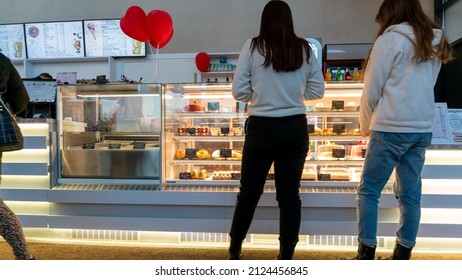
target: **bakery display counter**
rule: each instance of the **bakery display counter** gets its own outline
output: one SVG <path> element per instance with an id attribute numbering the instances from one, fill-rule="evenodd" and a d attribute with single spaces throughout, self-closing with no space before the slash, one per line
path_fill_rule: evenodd
<path id="1" fill-rule="evenodd" d="M 244 125 L 247 117 L 245 104 L 235 101 L 231 93 L 231 83 L 203 83 L 201 84 L 165 84 L 163 100 L 164 136 L 164 169 L 165 185 L 195 185 L 202 183 L 221 185 L 228 185 L 234 188 L 239 185 L 241 160 L 244 141 Z M 302 177 L 302 186 L 307 187 L 317 182 L 339 184 L 347 182 L 357 182 L 367 146 L 367 140 L 362 137 L 359 131 L 359 117 L 358 106 L 362 88 L 361 84 L 345 83 L 347 84 L 327 84 L 325 98 L 317 102 L 307 101 L 307 124 L 310 137 L 310 149 Z M 272 168 L 267 178 L 267 186 L 274 186 L 274 176 Z"/>
<path id="2" fill-rule="evenodd" d="M 78 86 L 58 86 L 58 135 L 51 130 L 52 124 L 40 125 L 42 131 L 29 130 L 29 124 L 21 124 L 28 137 L 27 150 L 4 154 L 4 163 L 7 167 L 0 192 L 10 206 L 20 217 L 28 236 L 41 238 L 49 236 L 72 240 L 95 240 L 94 236 L 123 236 L 129 232 L 135 243 L 164 242 L 168 240 L 181 243 L 188 235 L 199 235 L 209 246 L 213 237 L 222 240 L 227 240 L 240 178 L 242 150 L 244 141 L 245 106 L 232 99 L 230 84 L 180 84 L 120 86 L 102 85 L 82 89 Z M 302 214 L 300 246 L 356 246 L 356 192 L 368 143 L 358 132 L 358 112 L 341 109 L 338 101 L 358 103 L 362 87 L 348 84 L 344 90 L 337 85 L 327 84 L 325 99 L 314 103 L 307 102 L 307 123 L 310 133 L 310 151 L 306 158 L 301 183 Z M 422 223 L 419 232 L 418 249 L 443 249 L 446 243 L 452 246 L 462 238 L 460 212 L 462 149 L 460 145 L 430 146 L 423 172 Z M 251 228 L 247 245 L 268 245 L 268 234 L 277 234 L 279 229 L 279 210 L 275 198 L 274 174 L 271 169 Z M 391 249 L 394 245 L 394 234 L 399 213 L 393 191 L 392 177 L 381 195 L 379 220 L 379 249 Z M 318 102 L 330 107 L 324 111 L 313 110 Z M 13 168 L 14 164 L 22 164 L 22 169 Z M 102 238 L 96 242 L 115 241 Z M 53 173 L 59 177 L 53 182 Z M 39 169 L 27 169 L 33 165 Z"/>
<path id="3" fill-rule="evenodd" d="M 138 180 L 156 180 L 160 185 L 161 155 L 161 85 L 155 84 L 106 84 L 102 85 L 80 85 L 58 86 L 59 148 L 60 164 L 59 183 L 66 182 L 66 179 L 82 179 L 95 180 L 110 179 L 116 183 L 118 179 L 133 180 L 134 185 L 142 182 Z"/>
<path id="4" fill-rule="evenodd" d="M 231 83 L 210 83 L 208 84 L 167 84 L 164 88 L 164 141 L 165 145 L 164 162 L 165 181 L 166 185 L 173 184 L 195 184 L 208 181 L 218 184 L 226 184 L 237 185 L 240 177 L 240 169 L 244 139 L 243 132 L 245 117 L 245 105 L 234 100 L 231 94 Z"/>

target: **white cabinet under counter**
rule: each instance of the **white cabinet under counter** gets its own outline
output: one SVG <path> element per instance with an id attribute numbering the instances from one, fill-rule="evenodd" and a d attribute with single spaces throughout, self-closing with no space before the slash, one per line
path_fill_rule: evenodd
<path id="1" fill-rule="evenodd" d="M 24 149 L 17 151 L 3 153 L 2 162 L 2 173 L 1 190 L 6 188 L 31 189 L 50 189 L 54 182 L 53 181 L 51 175 L 52 162 L 55 155 L 54 150 L 54 145 L 56 138 L 56 124 L 55 120 L 42 118 L 38 119 L 23 119 L 18 119 L 19 126 L 24 137 Z"/>
<path id="2" fill-rule="evenodd" d="M 39 118 L 35 119 L 26 119 L 18 118 L 19 126 L 24 137 L 24 149 L 18 151 L 8 152 L 4 152 L 2 158 L 2 176 L 0 188 L 0 195 L 11 209 L 16 213 L 24 227 L 39 228 L 47 228 L 50 211 L 48 199 L 48 193 L 52 186 L 56 183 L 55 173 L 53 169 L 56 164 L 56 154 L 55 150 L 56 136 L 56 121 L 52 119 Z"/>

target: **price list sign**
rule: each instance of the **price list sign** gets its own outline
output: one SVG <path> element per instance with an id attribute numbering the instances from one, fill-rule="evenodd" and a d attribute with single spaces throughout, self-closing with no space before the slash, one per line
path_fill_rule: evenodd
<path id="1" fill-rule="evenodd" d="M 11 59 L 11 60 L 24 59 L 26 58 L 25 46 L 24 29 L 22 24 L 5 24 L 0 26 L 0 50 L 3 54 Z"/>
<path id="2" fill-rule="evenodd" d="M 120 57 L 141 56 L 145 56 L 145 43 L 138 41 L 127 36 L 120 28 L 120 20 L 116 19 L 109 19 L 105 20 L 87 20 L 83 21 L 86 46 L 85 44 L 86 57 L 102 57 L 109 56 Z"/>
<path id="3" fill-rule="evenodd" d="M 28 58 L 59 58 L 84 57 L 84 45 L 82 21 L 68 21 L 64 22 L 29 23 L 25 24 L 26 45 L 28 56 Z"/>

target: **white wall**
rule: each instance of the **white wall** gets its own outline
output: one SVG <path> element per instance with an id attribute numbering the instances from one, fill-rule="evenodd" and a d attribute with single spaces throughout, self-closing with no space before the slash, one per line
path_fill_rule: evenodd
<path id="1" fill-rule="evenodd" d="M 142 7 L 146 12 L 157 9 L 164 10 L 170 13 L 173 19 L 175 33 L 171 42 L 160 52 L 167 53 L 193 53 L 201 51 L 212 52 L 238 52 L 246 38 L 258 35 L 261 12 L 268 0 L 134 0 L 130 1 L 122 0 L 1 0 L 0 23 L 15 23 L 98 18 L 121 18 L 125 13 L 128 7 L 135 5 Z M 368 43 L 374 40 L 377 29 L 374 18 L 382 0 L 286 0 L 292 8 L 297 34 L 301 37 L 309 37 L 322 38 L 323 44 L 330 43 Z M 433 18 L 433 0 L 421 0 L 426 12 Z"/>
<path id="2" fill-rule="evenodd" d="M 197 52 L 204 51 L 210 53 L 238 53 L 246 39 L 258 35 L 261 13 L 268 0 L 124 0 L 0 0 L 1 4 L 8 2 L 8 9 L 4 8 L 0 9 L 0 23 L 16 23 L 73 20 L 121 18 L 129 7 L 135 5 L 142 7 L 147 12 L 158 9 L 167 11 L 173 19 L 175 33 L 169 44 L 161 50 L 159 56 L 150 55 L 142 59 L 119 59 L 111 66 L 105 61 L 94 62 L 85 60 L 72 62 L 68 61 L 47 63 L 39 62 L 27 63 L 27 70 L 20 64 L 15 64 L 23 78 L 32 78 L 43 72 L 50 72 L 55 78 L 58 72 L 77 71 L 77 79 L 89 79 L 106 74 L 112 81 L 119 80 L 122 74 L 133 80 L 143 77 L 145 82 L 194 82 L 197 76 L 194 59 Z M 286 0 L 291 7 L 297 35 L 301 37 L 321 38 L 323 44 L 348 43 L 372 43 L 376 36 L 377 28 L 374 19 L 382 0 Z M 433 18 L 433 0 L 421 0 L 426 13 Z M 152 52 L 148 47 L 148 53 Z"/>
<path id="3" fill-rule="evenodd" d="M 462 15 L 462 2 L 457 2 L 457 3 L 450 7 L 446 10 L 445 23 L 445 29 L 449 42 L 453 42 L 461 38 L 462 38 L 462 17 L 459 15 Z"/>

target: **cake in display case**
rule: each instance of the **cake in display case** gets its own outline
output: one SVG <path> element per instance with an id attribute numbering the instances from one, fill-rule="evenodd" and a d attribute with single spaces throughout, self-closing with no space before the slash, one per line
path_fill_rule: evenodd
<path id="1" fill-rule="evenodd" d="M 60 177 L 65 178 L 100 178 L 123 179 L 160 179 L 161 113 L 161 85 L 155 84 L 105 84 L 103 85 L 62 85 L 58 87 L 58 123 L 60 134 L 59 142 L 60 152 Z"/>
<path id="2" fill-rule="evenodd" d="M 215 184 L 232 182 L 236 184 L 240 177 L 240 170 L 244 138 L 245 106 L 234 100 L 231 94 L 231 83 L 203 83 L 201 84 L 164 84 L 164 118 L 165 178 L 167 183 L 201 184 L 208 182 Z"/>
<path id="3" fill-rule="evenodd" d="M 359 129 L 359 106 L 363 85 L 355 82 L 330 82 L 325 85 L 325 94 L 323 99 L 319 100 L 307 101 L 307 121 L 310 138 L 310 150 L 307 157 L 307 163 L 316 165 L 316 181 L 321 182 L 327 181 L 331 184 L 337 181 L 339 186 L 343 185 L 347 182 L 354 182 L 355 185 L 360 180 L 360 176 L 364 159 L 367 149 L 368 139 L 363 137 Z"/>
<path id="4" fill-rule="evenodd" d="M 244 142 L 244 125 L 247 117 L 245 104 L 236 101 L 232 96 L 230 83 L 198 83 L 194 84 L 164 84 L 163 105 L 164 131 L 163 130 L 165 184 L 188 186 L 199 185 L 239 185 L 242 153 Z M 309 185 L 317 181 L 339 182 L 343 184 L 347 181 L 358 182 L 367 146 L 367 139 L 363 138 L 359 130 L 359 101 L 362 91 L 362 85 L 357 83 L 326 84 L 325 97 L 320 101 L 307 101 L 307 123 L 310 136 L 310 148 L 302 174 L 302 185 Z M 274 173 L 272 168 L 267 178 L 267 184 L 274 182 Z M 320 110 L 315 109 L 321 101 L 326 106 Z"/>

